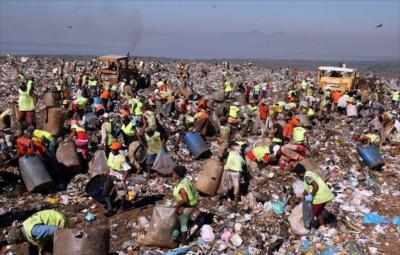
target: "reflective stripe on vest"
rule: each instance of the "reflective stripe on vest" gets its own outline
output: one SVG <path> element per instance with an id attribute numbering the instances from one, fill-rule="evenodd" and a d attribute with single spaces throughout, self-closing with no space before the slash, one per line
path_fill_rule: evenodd
<path id="1" fill-rule="evenodd" d="M 243 166 L 245 163 L 244 159 L 243 158 L 240 154 L 235 151 L 230 151 L 225 165 L 224 168 L 224 170 L 229 170 L 233 171 L 242 172 L 243 170 Z"/>
<path id="2" fill-rule="evenodd" d="M 111 151 L 110 153 L 107 161 L 107 165 L 114 170 L 119 171 L 123 171 L 123 165 L 126 161 L 126 159 L 124 155 L 122 154 L 114 155 Z"/>
<path id="3" fill-rule="evenodd" d="M 240 109 L 236 106 L 230 106 L 229 111 L 229 116 L 236 119 L 238 118 L 238 113 Z"/>
<path id="4" fill-rule="evenodd" d="M 331 191 L 328 186 L 322 179 L 322 178 L 313 172 L 309 171 L 307 171 L 304 178 L 310 177 L 311 178 L 316 182 L 318 186 L 318 190 L 313 200 L 313 204 L 320 204 L 325 203 L 332 200 L 334 197 L 333 193 Z M 307 182 L 305 182 L 305 190 L 310 193 L 312 192 L 312 185 L 307 184 Z"/>
<path id="5" fill-rule="evenodd" d="M 176 201 L 180 201 L 183 199 L 182 198 L 179 192 L 180 192 L 181 189 L 184 189 L 188 197 L 188 204 L 189 206 L 193 206 L 197 205 L 198 201 L 198 195 L 197 191 L 193 186 L 191 182 L 185 177 L 176 185 L 175 186 L 173 190 L 173 195 Z"/>
<path id="6" fill-rule="evenodd" d="M 304 141 L 305 137 L 304 135 L 306 132 L 306 130 L 304 128 L 300 127 L 295 127 L 293 130 L 293 143 L 296 144 L 300 144 Z"/>
<path id="7" fill-rule="evenodd" d="M 27 241 L 32 244 L 38 246 L 42 245 L 45 240 L 38 240 L 34 239 L 31 232 L 33 227 L 38 224 L 59 226 L 57 227 L 62 228 L 64 228 L 69 226 L 69 222 L 67 218 L 65 216 L 58 212 L 54 210 L 44 210 L 34 214 L 23 222 L 23 227 Z"/>
<path id="8" fill-rule="evenodd" d="M 268 147 L 266 146 L 259 146 L 255 148 L 252 151 L 257 161 L 263 161 L 263 159 L 265 155 L 270 153 L 270 151 Z"/>

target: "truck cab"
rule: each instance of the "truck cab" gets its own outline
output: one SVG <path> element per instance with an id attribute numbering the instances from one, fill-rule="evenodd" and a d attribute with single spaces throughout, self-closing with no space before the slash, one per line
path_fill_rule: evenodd
<path id="1" fill-rule="evenodd" d="M 128 80 L 132 78 L 133 70 L 129 68 L 129 56 L 113 55 L 106 55 L 98 57 L 98 59 L 101 63 L 99 71 L 98 69 L 98 74 L 101 82 L 107 82 L 112 85 L 113 85 L 124 79 Z"/>
<path id="2" fill-rule="evenodd" d="M 342 67 L 324 66 L 320 66 L 318 69 L 317 81 L 324 91 L 328 88 L 332 91 L 337 90 L 341 92 L 349 91 L 355 89 L 357 86 L 359 75 L 356 69 L 348 68 L 344 66 Z"/>

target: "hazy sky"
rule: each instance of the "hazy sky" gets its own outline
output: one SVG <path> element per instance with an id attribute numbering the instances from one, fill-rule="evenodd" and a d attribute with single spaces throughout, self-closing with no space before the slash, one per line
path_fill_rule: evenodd
<path id="1" fill-rule="evenodd" d="M 113 1 L 88 1 L 46 0 L 38 1 L 0 0 L 0 53 L 35 54 L 107 54 L 111 53 L 124 54 L 129 51 L 136 55 L 197 58 L 273 58 L 296 59 L 391 59 L 400 60 L 400 0 L 363 0 L 354 1 L 348 0 L 258 1 Z M 375 28 L 379 24 L 383 24 L 383 28 Z"/>

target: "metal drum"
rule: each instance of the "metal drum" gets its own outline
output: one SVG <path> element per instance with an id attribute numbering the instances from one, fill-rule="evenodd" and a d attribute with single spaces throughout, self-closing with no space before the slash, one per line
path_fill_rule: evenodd
<path id="1" fill-rule="evenodd" d="M 19 158 L 19 165 L 20 173 L 26 187 L 29 192 L 33 192 L 42 191 L 52 187 L 53 181 L 41 159 L 36 155 L 27 157 L 23 156 Z"/>
<path id="2" fill-rule="evenodd" d="M 220 184 L 223 172 L 223 168 L 221 162 L 218 160 L 212 159 L 208 159 L 205 163 L 201 172 L 195 185 L 196 189 L 202 193 L 210 196 L 214 196 L 215 195 Z"/>
<path id="3" fill-rule="evenodd" d="M 109 255 L 110 247 L 110 229 L 92 228 L 87 229 L 80 230 L 78 229 L 64 229 L 56 231 L 54 235 L 53 246 L 53 255 Z"/>
<path id="4" fill-rule="evenodd" d="M 195 159 L 205 156 L 210 153 L 210 151 L 207 144 L 199 133 L 195 132 L 186 132 L 184 136 L 184 141 L 190 151 Z"/>

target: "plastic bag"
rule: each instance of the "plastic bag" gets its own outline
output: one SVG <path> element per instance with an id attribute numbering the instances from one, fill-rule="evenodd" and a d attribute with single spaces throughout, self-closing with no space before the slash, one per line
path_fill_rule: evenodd
<path id="1" fill-rule="evenodd" d="M 166 153 L 164 149 L 162 149 L 158 154 L 152 167 L 152 169 L 158 172 L 163 175 L 167 175 L 171 174 L 173 169 L 176 165 L 176 163 L 169 157 L 167 151 Z"/>
<path id="2" fill-rule="evenodd" d="M 307 235 L 309 232 L 309 230 L 304 227 L 303 218 L 302 207 L 303 207 L 302 203 L 300 203 L 294 208 L 288 218 L 288 220 L 290 224 L 291 229 L 294 234 L 301 235 Z"/>
<path id="3" fill-rule="evenodd" d="M 143 244 L 148 245 L 153 245 L 159 247 L 172 248 L 175 244 L 172 235 L 177 223 L 176 208 L 174 207 L 162 205 L 156 205 L 153 210 L 153 212 L 150 224 L 148 231 L 143 240 Z"/>
<path id="4" fill-rule="evenodd" d="M 298 180 L 296 180 L 292 185 L 293 190 L 296 196 L 296 197 L 300 198 L 303 197 L 304 187 L 304 181 Z"/>
<path id="5" fill-rule="evenodd" d="M 89 168 L 88 173 L 92 176 L 99 175 L 97 174 L 102 174 L 107 171 L 108 166 L 107 165 L 107 158 L 105 153 L 104 150 L 100 150 L 96 151 L 92 159 L 89 164 Z"/>
<path id="6" fill-rule="evenodd" d="M 312 210 L 312 203 L 313 202 L 304 200 L 303 203 L 302 209 L 303 217 L 303 221 L 305 228 L 310 229 L 314 226 L 314 219 L 313 221 L 314 216 Z"/>

